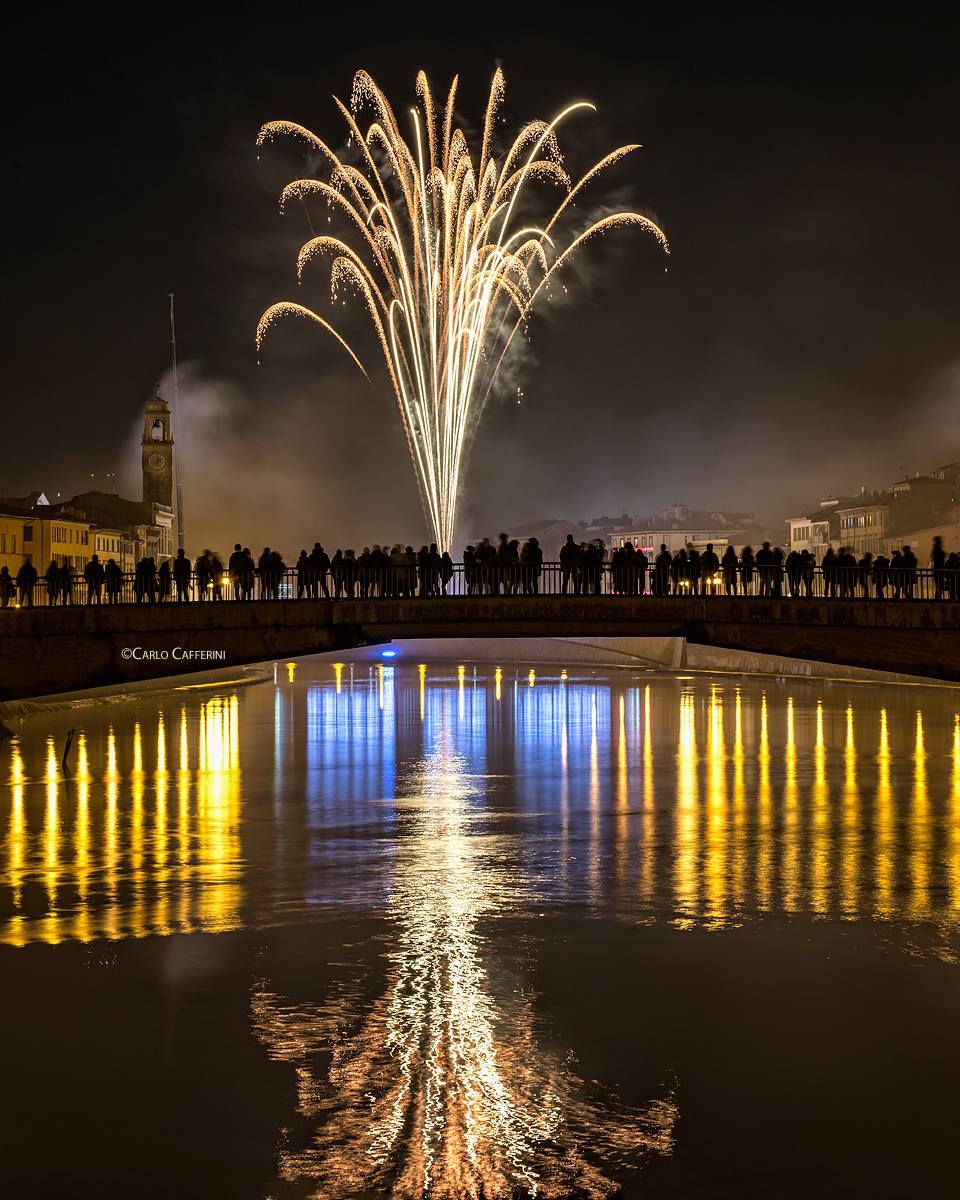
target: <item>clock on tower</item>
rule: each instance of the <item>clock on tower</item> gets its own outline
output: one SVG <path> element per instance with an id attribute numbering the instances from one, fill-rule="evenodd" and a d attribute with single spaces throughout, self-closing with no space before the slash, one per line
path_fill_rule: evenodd
<path id="1" fill-rule="evenodd" d="M 173 444 L 170 409 L 158 393 L 146 404 L 144 431 L 142 442 L 143 502 L 173 507 Z"/>

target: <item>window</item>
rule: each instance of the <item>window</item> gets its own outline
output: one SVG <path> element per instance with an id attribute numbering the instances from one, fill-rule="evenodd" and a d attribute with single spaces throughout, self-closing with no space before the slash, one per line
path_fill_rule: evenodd
<path id="1" fill-rule="evenodd" d="M 32 526 L 24 526 L 24 542 L 32 542 L 33 538 L 33 530 Z"/>

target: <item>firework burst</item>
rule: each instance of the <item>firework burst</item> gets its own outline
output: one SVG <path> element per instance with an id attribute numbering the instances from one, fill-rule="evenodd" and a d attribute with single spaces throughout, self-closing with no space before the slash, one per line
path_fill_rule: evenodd
<path id="1" fill-rule="evenodd" d="M 259 146 L 286 134 L 301 140 L 320 158 L 327 178 L 298 178 L 282 189 L 281 208 L 296 200 L 319 199 L 347 225 L 350 241 L 329 235 L 312 236 L 298 252 L 298 280 L 314 259 L 329 258 L 332 299 L 349 288 L 369 313 L 402 418 L 429 526 L 440 548 L 451 549 L 467 451 L 501 367 L 538 298 L 548 294 L 552 279 L 574 252 L 587 241 L 617 226 L 635 225 L 653 234 L 667 252 L 665 233 L 648 216 L 627 211 L 606 215 L 569 240 L 561 239 L 562 220 L 582 190 L 604 170 L 640 147 L 628 144 L 611 151 L 574 183 L 565 169 L 555 131 L 573 113 L 594 108 L 587 101 L 569 105 L 550 121 L 528 122 L 501 158 L 494 157 L 494 127 L 504 94 L 504 77 L 499 69 L 493 75 L 478 155 L 454 120 L 458 80 L 454 78 L 442 110 L 437 107 L 424 72 L 417 76 L 418 107 L 411 110 L 411 140 L 404 137 L 388 99 L 365 70 L 355 74 L 350 107 L 334 99 L 348 127 L 352 161 L 346 161 L 309 130 L 288 120 L 266 123 L 258 137 Z M 258 351 L 270 326 L 285 314 L 307 318 L 329 331 L 364 374 L 368 374 L 358 354 L 329 321 L 308 307 L 285 300 L 266 309 L 257 328 Z M 559 186 L 563 198 L 536 225 L 521 217 L 533 181 Z M 371 114 L 365 134 L 358 123 L 365 109 Z"/>

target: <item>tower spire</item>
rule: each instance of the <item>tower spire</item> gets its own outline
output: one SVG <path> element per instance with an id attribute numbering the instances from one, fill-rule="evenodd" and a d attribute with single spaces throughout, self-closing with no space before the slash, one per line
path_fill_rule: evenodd
<path id="1" fill-rule="evenodd" d="M 180 434 L 180 411 L 175 312 L 174 292 L 170 292 L 169 297 L 169 310 L 174 398 L 173 409 L 173 417 L 177 434 Z M 184 549 L 184 529 L 183 506 L 180 465 L 178 456 L 174 463 L 176 495 L 176 512 L 178 536 L 178 549 Z"/>

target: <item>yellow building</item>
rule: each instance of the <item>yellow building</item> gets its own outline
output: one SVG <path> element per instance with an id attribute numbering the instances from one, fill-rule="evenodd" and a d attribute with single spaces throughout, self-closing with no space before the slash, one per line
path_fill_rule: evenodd
<path id="1" fill-rule="evenodd" d="M 65 516 L 61 511 L 49 518 L 45 515 L 37 516 L 25 527 L 26 546 L 38 571 L 42 574 L 51 561 L 56 561 L 60 566 L 69 565 L 76 573 L 81 573 L 91 555 L 91 526 L 88 520 Z"/>
<path id="2" fill-rule="evenodd" d="M 5 507 L 0 507 L 0 568 L 7 567 L 11 574 L 15 577 L 24 559 L 23 547 L 24 527 L 24 517 L 20 514 L 6 511 Z"/>
<path id="3" fill-rule="evenodd" d="M 104 564 L 113 558 L 126 574 L 132 574 L 143 551 L 143 542 L 129 529 L 96 525 L 87 519 L 65 513 L 62 506 L 50 507 L 43 498 L 35 499 L 33 507 L 26 507 L 32 496 L 12 501 L 0 501 L 0 568 L 6 566 L 14 579 L 25 561 L 31 560 L 41 578 L 53 560 L 59 565 L 68 564 L 78 576 L 95 552 Z"/>
<path id="4" fill-rule="evenodd" d="M 69 565 L 75 572 L 81 572 L 92 552 L 93 539 L 90 520 L 80 517 L 71 516 L 51 507 L 42 493 L 35 493 L 28 497 L 0 501 L 0 567 L 6 565 L 14 578 L 25 561 L 31 561 L 41 577 L 53 560 L 59 565 Z"/>
<path id="5" fill-rule="evenodd" d="M 91 554 L 96 553 L 104 565 L 112 558 L 124 572 L 132 574 L 135 568 L 140 544 L 130 531 L 116 528 L 97 526 L 91 526 L 92 549 Z"/>

